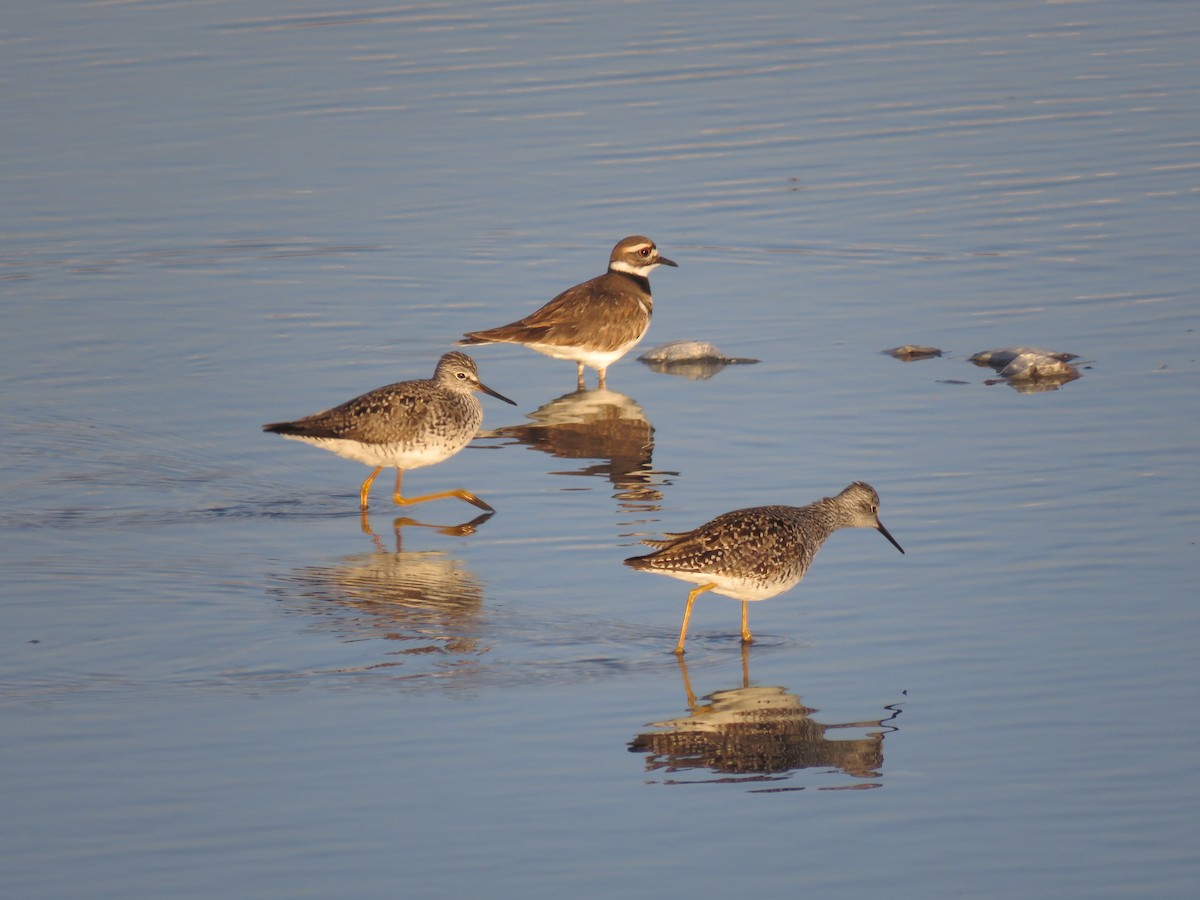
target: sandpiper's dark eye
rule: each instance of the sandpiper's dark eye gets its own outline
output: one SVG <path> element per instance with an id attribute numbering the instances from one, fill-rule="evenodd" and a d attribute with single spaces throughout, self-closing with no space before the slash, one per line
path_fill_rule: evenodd
<path id="1" fill-rule="evenodd" d="M 461 380 L 463 380 L 467 378 L 466 373 L 461 371 L 456 373 L 456 377 Z"/>

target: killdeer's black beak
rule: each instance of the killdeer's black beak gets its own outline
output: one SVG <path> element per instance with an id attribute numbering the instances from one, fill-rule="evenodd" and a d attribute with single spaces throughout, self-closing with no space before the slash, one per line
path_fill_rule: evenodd
<path id="1" fill-rule="evenodd" d="M 659 256 L 657 260 L 658 264 L 674 267 L 678 267 L 677 263 L 665 257 Z"/>
<path id="2" fill-rule="evenodd" d="M 509 398 L 499 393 L 488 387 L 481 382 L 477 382 L 478 389 L 483 392 L 507 403 L 511 405 L 517 405 L 517 403 Z"/>
<path id="3" fill-rule="evenodd" d="M 877 520 L 877 530 L 886 538 L 903 554 L 906 552 L 903 549 L 882 523 Z"/>

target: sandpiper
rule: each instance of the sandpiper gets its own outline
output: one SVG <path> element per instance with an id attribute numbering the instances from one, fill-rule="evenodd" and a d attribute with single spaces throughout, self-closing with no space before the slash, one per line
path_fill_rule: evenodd
<path id="1" fill-rule="evenodd" d="M 320 447 L 341 456 L 375 467 L 360 487 L 360 508 L 365 514 L 371 483 L 383 468 L 393 466 L 397 469 L 394 503 L 404 506 L 454 496 L 490 513 L 494 508 L 466 490 L 458 489 L 407 499 L 400 494 L 403 470 L 433 465 L 459 452 L 476 434 L 483 419 L 482 407 L 473 392 L 479 390 L 512 405 L 516 403 L 481 383 L 475 362 L 464 353 L 454 351 L 444 354 L 438 361 L 433 378 L 400 382 L 375 389 L 331 409 L 293 421 L 263 425 L 263 430 Z"/>
<path id="2" fill-rule="evenodd" d="M 904 550 L 878 519 L 879 495 L 865 482 L 853 482 L 835 497 L 822 499 L 802 507 L 775 505 L 730 511 L 689 532 L 668 534 L 664 540 L 644 540 L 645 545 L 659 548 L 653 554 L 625 559 L 624 564 L 636 569 L 659 573 L 699 585 L 689 592 L 676 652 L 682 654 L 693 603 L 699 594 L 710 591 L 742 601 L 741 641 L 749 644 L 753 639 L 747 623 L 747 602 L 769 599 L 795 586 L 804 577 L 816 552 L 831 533 L 845 527 L 869 527 L 878 530 L 903 554 Z"/>
<path id="3" fill-rule="evenodd" d="M 458 344 L 516 343 L 557 359 L 569 359 L 577 362 L 577 381 L 579 389 L 584 389 L 584 365 L 598 370 L 600 388 L 606 387 L 606 368 L 624 355 L 640 341 L 649 327 L 653 306 L 648 274 L 660 265 L 676 267 L 676 263 L 660 255 L 655 243 L 647 237 L 635 235 L 625 238 L 616 244 L 611 253 L 607 272 L 564 291 L 535 312 L 516 322 L 490 329 L 466 333 Z"/>

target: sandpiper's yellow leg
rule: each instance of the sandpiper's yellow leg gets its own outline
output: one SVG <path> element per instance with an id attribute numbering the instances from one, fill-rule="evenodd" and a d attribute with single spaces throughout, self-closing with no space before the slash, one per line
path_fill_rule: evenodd
<path id="1" fill-rule="evenodd" d="M 674 651 L 677 654 L 684 654 L 684 643 L 692 609 L 696 597 L 700 594 L 716 587 L 716 583 L 710 583 L 698 587 L 689 592 L 678 643 Z"/>
<path id="2" fill-rule="evenodd" d="M 366 478 L 362 484 L 360 491 L 360 510 L 365 513 L 368 507 L 368 496 L 370 488 L 376 476 L 381 472 L 383 467 L 379 466 Z"/>
<path id="3" fill-rule="evenodd" d="M 577 361 L 577 390 L 585 390 L 586 386 L 584 370 L 584 364 Z"/>
<path id="4" fill-rule="evenodd" d="M 598 375 L 599 379 L 598 384 L 598 388 L 602 390 L 606 388 L 606 367 L 605 367 L 598 370 Z"/>
<path id="5" fill-rule="evenodd" d="M 471 504 L 487 512 L 495 512 L 494 508 L 470 492 L 463 489 L 456 489 L 418 497 L 406 498 L 401 495 L 402 470 L 397 469 L 396 487 L 393 498 L 396 505 L 405 506 L 443 498 L 455 497 Z"/>
<path id="6" fill-rule="evenodd" d="M 753 638 L 748 626 L 748 601 L 742 601 L 742 618 L 741 635 L 743 644 L 748 644 L 752 642 Z"/>

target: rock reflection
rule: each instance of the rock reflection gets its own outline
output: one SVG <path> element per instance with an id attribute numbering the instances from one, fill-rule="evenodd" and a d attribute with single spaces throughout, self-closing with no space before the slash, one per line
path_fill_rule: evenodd
<path id="1" fill-rule="evenodd" d="M 842 786 L 829 786 L 821 789 L 861 789 L 881 786 L 865 779 L 879 779 L 883 763 L 883 737 L 896 728 L 886 724 L 900 713 L 892 708 L 884 719 L 826 725 L 810 718 L 817 710 L 803 705 L 799 697 L 778 686 L 750 686 L 748 670 L 748 648 L 744 647 L 742 687 L 714 692 L 698 702 L 692 690 L 685 661 L 678 659 L 690 712 L 687 716 L 651 724 L 659 730 L 638 735 L 629 745 L 629 752 L 646 753 L 645 770 L 675 773 L 704 768 L 721 777 L 696 779 L 664 778 L 662 784 L 784 781 L 796 770 L 816 768 L 834 770 L 864 781 Z M 864 736 L 842 740 L 827 738 L 827 732 L 839 729 L 876 729 Z"/>
<path id="2" fill-rule="evenodd" d="M 672 474 L 655 472 L 652 467 L 653 428 L 639 404 L 627 395 L 606 389 L 573 391 L 549 402 L 529 415 L 530 423 L 502 427 L 490 432 L 481 433 L 481 437 L 505 437 L 557 458 L 595 460 L 595 464 L 570 471 L 551 472 L 550 474 L 605 477 L 618 489 L 614 495 L 625 506 L 643 511 L 656 510 L 661 497 L 662 476 Z"/>
<path id="3" fill-rule="evenodd" d="M 705 359 L 668 362 L 643 360 L 644 364 L 653 371 L 660 374 L 674 375 L 694 380 L 705 380 L 710 379 L 727 367 L 740 361 L 730 361 Z"/>
<path id="4" fill-rule="evenodd" d="M 1077 371 L 1069 374 L 1058 374 L 1050 375 L 1042 374 L 1018 377 L 1007 376 L 985 380 L 985 385 L 1005 384 L 1019 393 L 1026 394 L 1056 391 L 1066 384 L 1081 377 Z"/>
<path id="5" fill-rule="evenodd" d="M 402 548 L 402 530 L 407 527 L 430 528 L 444 534 L 462 535 L 471 533 L 493 514 L 488 513 L 459 525 L 433 525 L 402 517 L 394 521 L 395 551 L 388 551 L 364 515 L 363 528 L 372 535 L 376 550 L 349 555 L 335 565 L 302 567 L 285 580 L 305 599 L 315 604 L 309 610 L 321 614 L 336 614 L 336 627 L 357 639 L 370 637 L 399 642 L 405 646 L 395 652 L 403 654 L 449 653 L 460 654 L 479 654 L 478 622 L 484 603 L 484 583 L 460 560 L 436 550 L 407 551 Z M 400 663 L 381 663 L 366 668 L 379 668 Z"/>

